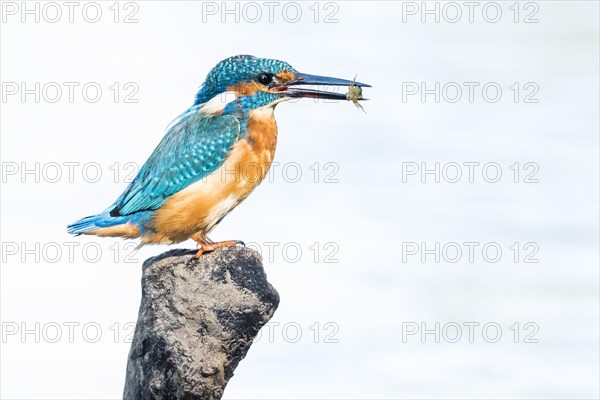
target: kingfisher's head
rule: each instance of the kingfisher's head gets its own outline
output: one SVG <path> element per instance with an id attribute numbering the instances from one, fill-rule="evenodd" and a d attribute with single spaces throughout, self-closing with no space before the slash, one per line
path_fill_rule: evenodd
<path id="1" fill-rule="evenodd" d="M 238 105 L 245 109 L 255 109 L 267 106 L 274 106 L 280 102 L 292 98 L 308 97 L 314 98 L 346 100 L 346 94 L 303 88 L 299 86 L 306 85 L 349 86 L 353 82 L 348 80 L 300 73 L 286 62 L 272 59 L 260 58 L 248 55 L 238 55 L 226 59 L 218 63 L 209 73 L 204 83 L 197 94 L 195 105 L 203 104 L 206 111 L 212 113 L 221 113 L 227 106 Z M 359 82 L 354 82 L 356 86 L 370 86 Z"/>

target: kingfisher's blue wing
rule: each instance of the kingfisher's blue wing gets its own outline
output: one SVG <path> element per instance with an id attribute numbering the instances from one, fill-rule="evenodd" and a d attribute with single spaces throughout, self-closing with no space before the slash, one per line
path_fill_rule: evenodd
<path id="1" fill-rule="evenodd" d="M 110 212 L 112 216 L 132 214 L 141 211 L 158 209 L 172 195 L 182 190 L 218 169 L 224 162 L 233 144 L 237 141 L 240 131 L 239 121 L 236 117 L 229 115 L 210 116 L 194 112 L 182 118 L 170 128 L 164 137 L 126 190 L 116 202 L 116 207 Z"/>

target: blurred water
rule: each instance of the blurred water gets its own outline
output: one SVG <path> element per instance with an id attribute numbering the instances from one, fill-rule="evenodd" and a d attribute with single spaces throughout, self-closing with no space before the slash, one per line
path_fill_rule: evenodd
<path id="1" fill-rule="evenodd" d="M 239 366 L 225 393 L 229 398 L 599 398 L 598 385 L 598 128 L 598 2 L 535 2 L 537 23 L 521 23 L 535 9 L 519 2 L 520 22 L 515 24 L 512 3 L 501 2 L 502 17 L 498 23 L 486 22 L 480 13 L 455 23 L 403 13 L 419 3 L 358 2 L 319 3 L 319 24 L 309 4 L 302 3 L 303 17 L 294 24 L 275 14 L 274 23 L 220 22 L 220 15 L 204 17 L 201 2 L 138 2 L 137 24 L 116 24 L 108 17 L 97 23 L 23 23 L 11 18 L 1 25 L 2 82 L 100 82 L 107 94 L 101 102 L 21 102 L 12 98 L 2 103 L 1 157 L 4 163 L 96 162 L 103 167 L 104 178 L 93 184 L 80 177 L 53 183 L 9 176 L 2 183 L 2 241 L 20 246 L 17 255 L 4 254 L 2 270 L 2 398 L 117 398 L 121 394 L 128 348 L 127 337 L 139 303 L 140 262 L 166 247 L 145 248 L 128 259 L 132 249 L 119 242 L 67 237 L 64 226 L 76 218 L 104 209 L 125 187 L 122 178 L 115 184 L 110 167 L 119 161 L 119 179 L 128 172 L 123 163 L 144 161 L 162 135 L 163 127 L 189 105 L 207 71 L 220 59 L 240 52 L 286 60 L 302 71 L 370 82 L 365 115 L 349 104 L 325 104 L 307 100 L 278 106 L 279 144 L 271 182 L 265 183 L 213 233 L 213 239 L 239 238 L 262 250 L 268 275 L 283 300 L 273 320 Z M 456 81 L 465 91 L 458 103 L 406 95 L 405 88 L 425 82 L 428 88 Z M 406 174 L 408 167 L 436 164 L 460 166 L 464 175 L 458 183 Z M 412 244 L 432 246 L 457 242 L 464 253 L 458 262 L 448 262 L 453 253 L 435 263 L 434 256 L 409 255 Z M 52 242 L 65 252 L 67 242 L 100 244 L 99 262 L 88 262 L 78 246 L 72 261 L 64 254 L 52 263 Z M 498 103 L 485 102 L 479 89 L 472 103 L 462 82 L 495 83 L 504 90 Z M 112 82 L 136 82 L 138 104 L 108 101 Z M 65 322 L 101 327 L 101 338 L 93 344 L 94 332 L 77 331 L 69 342 Z M 496 184 L 485 181 L 480 168 L 490 162 L 501 167 L 502 177 Z M 479 329 L 489 322 L 503 330 L 498 343 L 489 343 Z M 503 250 L 499 262 L 486 262 L 480 250 L 488 242 Z M 446 334 L 436 344 L 435 335 L 407 335 L 408 328 L 422 325 Z M 31 329 L 37 321 L 49 330 L 37 342 L 34 333 L 21 338 L 23 324 Z M 527 82 L 537 85 L 536 103 L 523 103 Z M 57 344 L 48 340 L 52 322 L 64 327 Z M 479 242 L 473 263 L 468 260 L 464 242 Z M 479 163 L 472 183 L 467 180 L 465 162 Z M 40 242 L 40 260 L 21 251 Z M 462 338 L 451 344 L 453 323 L 462 327 Z M 479 324 L 471 344 L 465 323 Z M 513 82 L 518 82 L 520 102 L 514 103 Z M 337 23 L 321 22 L 334 10 Z M 531 172 L 538 183 L 523 183 Z M 15 326 L 21 331 L 9 336 L 6 330 Z M 539 263 L 524 262 L 528 254 Z M 298 166 L 303 175 L 294 183 Z"/>

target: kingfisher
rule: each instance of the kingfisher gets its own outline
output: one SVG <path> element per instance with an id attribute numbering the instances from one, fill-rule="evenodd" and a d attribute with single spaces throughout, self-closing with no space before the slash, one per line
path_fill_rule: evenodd
<path id="1" fill-rule="evenodd" d="M 287 62 L 239 54 L 219 62 L 209 73 L 196 95 L 194 104 L 170 123 L 163 138 L 133 180 L 113 204 L 101 213 L 83 218 L 68 226 L 68 233 L 75 235 L 92 235 L 103 237 L 141 238 L 141 244 L 175 244 L 191 238 L 200 246 L 195 258 L 208 251 L 244 243 L 237 240 L 214 242 L 207 236 L 224 217 L 249 196 L 265 177 L 274 158 L 277 140 L 277 128 L 274 112 L 275 106 L 293 98 L 312 98 L 338 100 L 347 100 L 346 94 L 309 88 L 305 85 L 370 87 L 364 83 L 329 77 L 300 73 Z"/>

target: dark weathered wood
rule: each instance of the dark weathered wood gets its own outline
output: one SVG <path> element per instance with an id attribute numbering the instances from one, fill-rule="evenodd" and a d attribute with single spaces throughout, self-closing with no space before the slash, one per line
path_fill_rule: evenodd
<path id="1" fill-rule="evenodd" d="M 253 250 L 241 247 L 228 247 L 204 254 L 199 261 L 194 259 L 195 250 L 173 250 L 145 261 L 143 266 L 142 297 L 137 324 L 129 356 L 124 394 L 126 400 L 151 399 L 220 399 L 227 384 L 239 362 L 244 358 L 260 328 L 271 318 L 279 302 L 278 292 L 267 282 L 260 255 Z"/>

